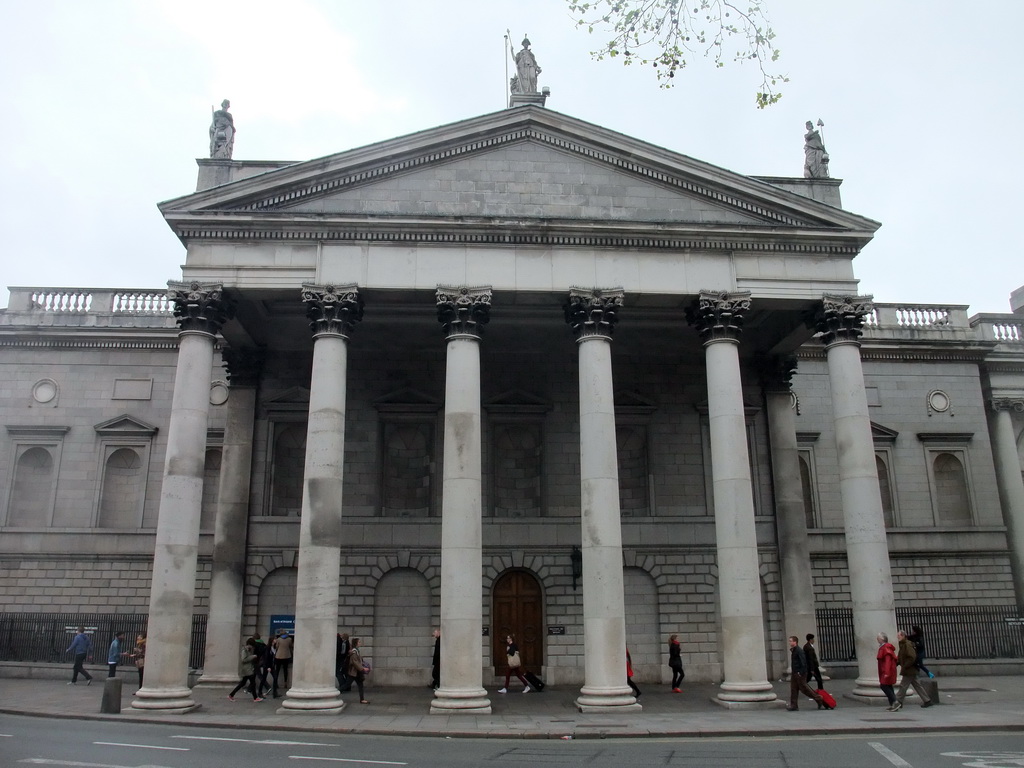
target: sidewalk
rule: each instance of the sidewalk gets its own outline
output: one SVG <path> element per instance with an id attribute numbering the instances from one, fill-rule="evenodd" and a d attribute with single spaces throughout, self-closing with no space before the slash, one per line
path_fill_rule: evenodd
<path id="1" fill-rule="evenodd" d="M 136 686 L 133 672 L 124 676 L 122 714 L 99 714 L 104 679 L 97 676 L 93 685 L 68 686 L 65 681 L 0 678 L 0 713 L 54 717 L 176 724 L 206 727 L 293 731 L 453 737 L 547 738 L 700 737 L 796 735 L 919 731 L 1024 730 L 1024 677 L 940 678 L 941 705 L 922 710 L 915 699 L 908 698 L 904 711 L 888 713 L 883 705 L 866 705 L 845 696 L 853 689 L 853 680 L 834 680 L 827 684 L 839 702 L 835 711 L 819 711 L 811 700 L 803 699 L 799 713 L 790 713 L 779 707 L 762 710 L 726 710 L 709 701 L 719 688 L 711 684 L 685 685 L 682 694 L 672 694 L 667 685 L 643 684 L 642 713 L 582 714 L 575 710 L 576 689 L 553 689 L 524 695 L 518 687 L 504 696 L 491 689 L 492 715 L 429 715 L 432 692 L 429 688 L 367 688 L 368 705 L 359 705 L 356 693 L 343 695 L 347 708 L 339 715 L 278 714 L 279 699 L 255 703 L 243 694 L 229 702 L 226 688 L 196 687 L 192 694 L 201 708 L 186 715 L 156 715 L 129 707 Z M 788 700 L 788 683 L 775 682 L 775 690 L 779 697 Z"/>

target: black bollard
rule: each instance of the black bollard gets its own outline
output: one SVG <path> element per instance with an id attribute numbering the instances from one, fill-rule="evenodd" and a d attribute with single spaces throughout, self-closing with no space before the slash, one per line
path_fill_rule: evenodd
<path id="1" fill-rule="evenodd" d="M 110 714 L 117 714 L 121 713 L 122 680 L 116 677 L 105 679 L 100 712 Z"/>

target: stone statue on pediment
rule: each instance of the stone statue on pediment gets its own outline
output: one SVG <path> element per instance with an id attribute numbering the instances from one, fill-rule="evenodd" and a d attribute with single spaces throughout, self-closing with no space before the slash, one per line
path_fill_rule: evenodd
<path id="1" fill-rule="evenodd" d="M 221 109 L 214 111 L 209 131 L 210 137 L 210 158 L 232 159 L 235 130 L 233 116 L 229 113 L 230 101 L 226 99 L 221 102 Z"/>
<path id="2" fill-rule="evenodd" d="M 538 92 L 537 81 L 538 76 L 542 70 L 538 65 L 535 57 L 530 48 L 531 43 L 527 37 L 522 42 L 523 47 L 515 56 L 515 62 L 517 70 L 517 75 L 511 79 L 511 93 L 533 94 Z"/>
<path id="3" fill-rule="evenodd" d="M 815 129 L 813 122 L 808 120 L 805 125 L 807 132 L 805 136 L 805 156 L 804 177 L 809 178 L 829 178 L 829 157 L 825 149 L 819 130 Z M 819 119 L 819 126 L 824 125 Z"/>

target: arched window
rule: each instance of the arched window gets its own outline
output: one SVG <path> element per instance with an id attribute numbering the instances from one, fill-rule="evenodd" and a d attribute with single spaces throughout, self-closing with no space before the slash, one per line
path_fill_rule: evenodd
<path id="1" fill-rule="evenodd" d="M 24 451 L 18 459 L 16 465 L 7 524 L 11 526 L 26 527 L 48 526 L 48 514 L 53 496 L 54 470 L 53 456 L 47 448 L 35 446 Z"/>
<path id="2" fill-rule="evenodd" d="M 205 531 L 213 531 L 215 524 L 219 493 L 219 488 L 222 451 L 218 448 L 207 449 L 205 456 L 200 528 Z"/>
<path id="3" fill-rule="evenodd" d="M 123 447 L 112 451 L 105 462 L 100 503 L 98 526 L 104 528 L 135 528 L 141 524 L 141 510 L 143 483 L 142 462 L 138 453 L 133 448 Z"/>
<path id="4" fill-rule="evenodd" d="M 948 452 L 943 452 L 936 455 L 933 462 L 933 469 L 937 499 L 938 524 L 969 525 L 973 522 L 964 466 L 957 456 Z"/>

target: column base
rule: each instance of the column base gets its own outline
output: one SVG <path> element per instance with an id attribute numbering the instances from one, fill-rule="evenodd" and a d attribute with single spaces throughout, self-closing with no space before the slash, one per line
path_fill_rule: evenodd
<path id="1" fill-rule="evenodd" d="M 238 682 L 238 674 L 233 676 L 229 675 L 204 674 L 196 680 L 195 685 L 205 687 L 226 687 L 233 688 Z"/>
<path id="2" fill-rule="evenodd" d="M 492 710 L 486 690 L 482 688 L 464 689 L 441 688 L 436 689 L 430 708 L 430 714 L 491 714 Z"/>
<path id="3" fill-rule="evenodd" d="M 574 701 L 579 712 L 584 713 L 635 712 L 642 712 L 642 707 L 637 701 L 629 687 L 603 688 L 585 686 L 580 690 L 581 695 Z"/>
<path id="4" fill-rule="evenodd" d="M 844 696 L 844 697 L 863 703 L 871 705 L 884 703 L 888 706 L 888 701 L 883 692 L 879 686 L 877 679 L 867 679 L 859 678 L 855 681 L 854 690 Z M 894 687 L 898 687 L 898 681 Z"/>
<path id="5" fill-rule="evenodd" d="M 340 698 L 340 692 L 335 688 L 325 688 L 305 689 L 293 687 L 288 690 L 285 700 L 277 710 L 277 714 L 324 714 L 331 715 L 340 713 L 346 706 L 345 702 Z"/>
<path id="6" fill-rule="evenodd" d="M 778 698 L 771 685 L 766 681 L 746 683 L 724 682 L 720 687 L 720 692 L 710 701 L 728 709 L 753 709 L 785 705 Z"/>
<path id="7" fill-rule="evenodd" d="M 191 691 L 188 687 L 162 688 L 144 687 L 135 694 L 131 704 L 131 708 L 161 714 L 182 714 L 194 711 L 202 707 L 191 698 Z"/>

